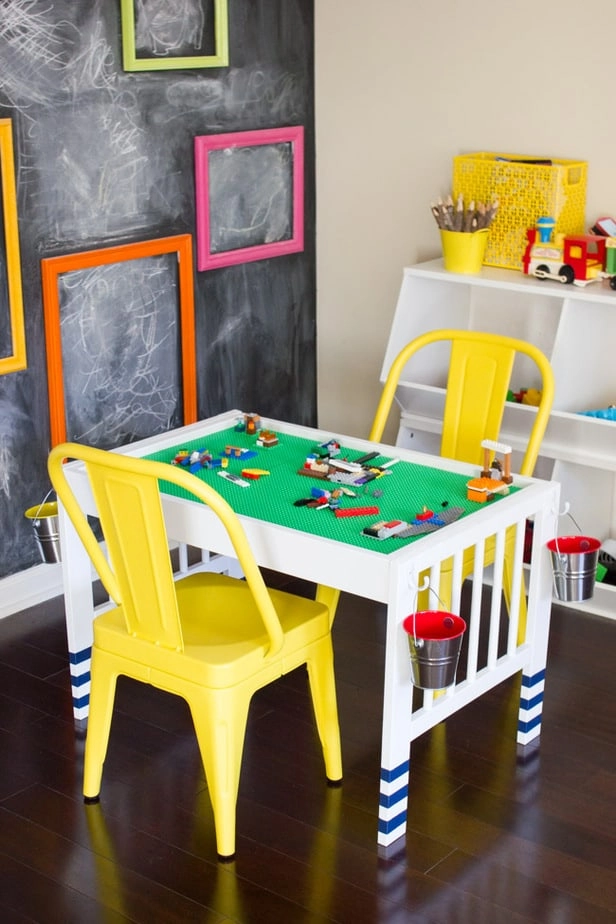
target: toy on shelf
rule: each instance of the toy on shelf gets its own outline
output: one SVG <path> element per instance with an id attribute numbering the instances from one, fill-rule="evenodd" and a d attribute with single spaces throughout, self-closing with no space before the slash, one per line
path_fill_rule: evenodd
<path id="1" fill-rule="evenodd" d="M 511 446 L 490 440 L 484 440 L 481 445 L 484 451 L 484 458 L 483 467 L 479 478 L 470 479 L 467 483 L 467 499 L 479 503 L 484 503 L 492 499 L 497 495 L 507 494 L 513 481 L 511 473 Z M 503 457 L 501 462 L 496 456 L 490 461 L 492 453 L 501 453 Z"/>
<path id="2" fill-rule="evenodd" d="M 616 220 L 612 217 L 607 216 L 598 218 L 590 229 L 590 233 L 598 235 L 602 235 L 608 237 L 616 237 Z"/>
<path id="3" fill-rule="evenodd" d="M 616 239 L 599 234 L 565 234 L 559 233 L 552 235 L 550 230 L 552 219 L 540 218 L 535 227 L 527 229 L 526 234 L 527 243 L 522 259 L 522 270 L 527 275 L 532 275 L 540 279 L 548 279 L 566 284 L 574 284 L 582 286 L 603 278 L 609 278 L 610 287 L 616 290 Z"/>
<path id="4" fill-rule="evenodd" d="M 581 415 L 616 422 L 616 405 L 610 405 L 606 408 L 592 410 L 580 411 L 576 412 Z"/>
<path id="5" fill-rule="evenodd" d="M 522 388 L 517 392 L 509 391 L 507 395 L 507 401 L 524 404 L 531 406 L 539 406 L 542 399 L 542 391 L 534 388 Z"/>
<path id="6" fill-rule="evenodd" d="M 538 219 L 536 225 L 539 236 L 539 243 L 547 243 L 551 240 L 552 234 L 556 226 L 556 222 L 554 218 L 545 216 Z"/>

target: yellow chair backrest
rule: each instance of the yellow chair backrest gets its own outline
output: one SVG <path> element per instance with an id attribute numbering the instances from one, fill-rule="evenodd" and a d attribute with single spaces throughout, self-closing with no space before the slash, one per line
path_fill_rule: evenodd
<path id="1" fill-rule="evenodd" d="M 491 333 L 450 329 L 442 329 L 423 334 L 407 344 L 393 361 L 384 386 L 370 433 L 369 440 L 379 441 L 383 433 L 402 373 L 412 356 L 430 344 L 447 341 L 452 342 L 447 381 L 441 447 L 441 456 L 475 464 L 482 464 L 481 440 L 498 440 L 516 354 L 521 353 L 532 359 L 540 371 L 542 398 L 537 409 L 519 472 L 523 475 L 532 475 L 548 421 L 554 395 L 554 375 L 548 359 L 537 347 L 523 340 Z"/>
<path id="2" fill-rule="evenodd" d="M 48 465 L 53 485 L 110 596 L 122 609 L 128 633 L 172 650 L 183 650 L 183 641 L 158 481 L 171 482 L 209 506 L 224 524 L 256 603 L 269 638 L 269 655 L 279 651 L 283 642 L 283 632 L 272 601 L 237 515 L 218 493 L 191 474 L 172 465 L 141 459 L 71 443 L 57 445 L 50 453 Z M 84 463 L 100 519 L 109 557 L 108 561 L 66 478 L 64 464 L 65 459 L 75 459 Z"/>

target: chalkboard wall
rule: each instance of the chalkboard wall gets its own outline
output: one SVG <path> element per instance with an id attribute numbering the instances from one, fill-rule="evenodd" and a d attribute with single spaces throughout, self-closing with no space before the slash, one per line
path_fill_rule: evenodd
<path id="1" fill-rule="evenodd" d="M 34 4 L 29 0 L 5 0 L 0 6 L 0 117 L 12 119 L 28 366 L 24 371 L 0 376 L 0 578 L 22 570 L 41 561 L 23 511 L 42 500 L 50 487 L 45 467 L 50 440 L 40 261 L 44 258 L 177 234 L 195 234 L 193 139 L 201 135 L 300 125 L 305 127 L 305 245 L 304 252 L 195 274 L 195 304 L 198 410 L 200 418 L 234 407 L 311 425 L 316 418 L 315 329 L 313 0 L 229 0 L 229 66 L 224 68 L 123 72 L 119 0 L 54 0 Z M 141 394 L 123 394 L 111 364 L 83 399 L 82 414 L 96 445 L 118 444 L 102 424 L 107 403 L 119 408 L 126 400 L 126 418 L 116 441 L 133 440 L 177 422 L 178 373 L 165 361 L 162 378 Z M 154 299 L 157 329 L 167 338 L 170 355 L 177 355 L 177 331 L 173 330 L 176 293 L 174 284 L 164 277 Z M 109 300 L 109 313 L 118 312 L 115 326 L 108 317 L 99 332 L 107 351 L 131 349 L 123 312 L 137 308 Z M 60 294 L 70 312 L 79 302 L 79 275 L 62 281 Z M 64 376 L 77 375 L 87 356 L 63 356 Z M 202 5 L 207 32 L 212 6 L 205 0 L 182 0 L 188 14 Z M 91 330 L 86 350 L 94 348 L 96 331 Z M 156 271 L 166 273 L 164 259 Z"/>
<path id="2" fill-rule="evenodd" d="M 129 261 L 125 265 L 114 263 L 59 275 L 59 293 L 67 439 L 108 449 L 183 424 L 179 325 L 178 320 L 177 253 Z"/>

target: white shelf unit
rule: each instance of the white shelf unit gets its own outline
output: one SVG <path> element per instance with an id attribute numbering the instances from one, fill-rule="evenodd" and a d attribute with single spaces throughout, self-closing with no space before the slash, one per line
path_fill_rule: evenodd
<path id="1" fill-rule="evenodd" d="M 448 327 L 496 332 L 533 342 L 550 358 L 556 381 L 554 405 L 534 475 L 561 482 L 561 503 L 567 506 L 582 532 L 602 540 L 616 539 L 616 422 L 584 416 L 575 412 L 603 408 L 616 403 L 616 294 L 604 280 L 585 287 L 538 280 L 520 272 L 484 267 L 479 275 L 462 275 L 445 271 L 440 259 L 405 268 L 381 374 L 383 382 L 393 359 L 408 341 L 429 330 Z M 441 344 L 430 346 L 415 356 L 401 378 L 397 399 L 401 413 L 397 444 L 419 450 L 439 452 L 448 348 Z M 529 429 L 528 415 L 536 413 L 532 407 L 511 402 L 506 409 L 500 438 L 514 448 L 514 466 Z M 593 599 L 575 607 L 616 619 L 616 587 L 597 582 Z M 533 364 L 517 360 L 512 379 L 513 388 L 540 387 Z M 578 532 L 569 516 L 562 516 L 559 531 L 560 535 Z"/>

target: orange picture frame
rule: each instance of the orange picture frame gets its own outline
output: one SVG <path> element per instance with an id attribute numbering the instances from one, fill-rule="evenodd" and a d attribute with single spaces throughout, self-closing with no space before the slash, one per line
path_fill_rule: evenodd
<path id="1" fill-rule="evenodd" d="M 7 326 L 10 336 L 11 343 L 10 354 L 0 357 L 0 374 L 15 372 L 27 368 L 20 253 L 18 230 L 14 156 L 12 134 L 12 119 L 0 119 L 0 180 L 4 237 L 4 253 L 6 268 L 8 305 L 7 306 Z"/>
<path id="2" fill-rule="evenodd" d="M 47 362 L 51 446 L 65 441 L 67 432 L 65 398 L 65 389 L 61 329 L 61 307 L 58 281 L 61 274 L 116 263 L 162 255 L 176 253 L 178 261 L 178 284 L 183 417 L 185 425 L 197 421 L 193 256 L 192 235 L 186 234 L 86 251 L 41 260 L 42 286 Z"/>

